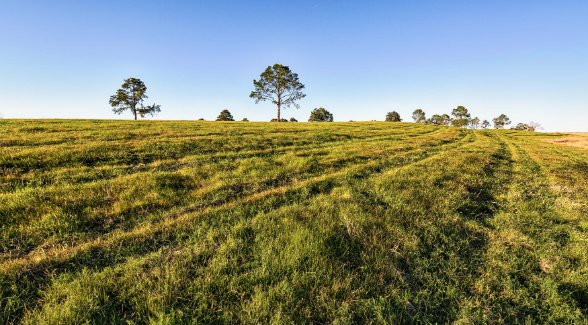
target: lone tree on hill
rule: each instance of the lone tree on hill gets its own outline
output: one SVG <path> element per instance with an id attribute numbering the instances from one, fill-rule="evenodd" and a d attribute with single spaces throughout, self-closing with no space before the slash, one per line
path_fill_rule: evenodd
<path id="1" fill-rule="evenodd" d="M 280 114 L 281 107 L 286 107 L 293 106 L 299 109 L 299 105 L 295 102 L 307 96 L 301 91 L 305 86 L 300 82 L 297 74 L 292 72 L 288 66 L 284 66 L 280 64 L 275 64 L 272 66 L 268 66 L 264 72 L 260 76 L 260 80 L 253 80 L 255 89 L 251 93 L 249 97 L 255 99 L 256 104 L 260 101 L 270 101 L 277 106 L 277 122 L 281 121 Z"/>
<path id="2" fill-rule="evenodd" d="M 426 119 L 425 112 L 421 109 L 417 109 L 412 113 L 412 117 L 416 124 L 417 123 L 426 123 Z"/>
<path id="3" fill-rule="evenodd" d="M 112 107 L 114 113 L 119 114 L 126 110 L 130 110 L 134 115 L 134 119 L 137 120 L 138 113 L 142 118 L 146 115 L 154 115 L 160 111 L 160 105 L 155 104 L 148 106 L 143 106 L 143 100 L 149 98 L 145 94 L 147 88 L 143 82 L 137 78 L 129 78 L 125 80 L 120 89 L 117 90 L 116 94 L 111 96 L 109 102 Z"/>
<path id="4" fill-rule="evenodd" d="M 221 111 L 216 120 L 217 121 L 234 121 L 234 119 L 231 113 L 226 109 L 225 109 Z"/>
<path id="5" fill-rule="evenodd" d="M 491 125 L 489 121 L 487 120 L 483 120 L 482 124 L 481 125 L 482 128 L 484 129 L 488 129 L 490 126 Z"/>
<path id="6" fill-rule="evenodd" d="M 496 118 L 493 119 L 495 129 L 502 129 L 507 125 L 511 124 L 511 122 L 509 118 L 504 114 L 502 114 Z"/>
<path id="7" fill-rule="evenodd" d="M 467 127 L 470 122 L 470 118 L 471 116 L 467 109 L 463 106 L 458 106 L 457 108 L 453 109 L 452 113 L 450 114 L 454 116 L 454 118 L 452 121 L 452 125 L 458 127 Z"/>
<path id="8" fill-rule="evenodd" d="M 310 117 L 308 121 L 311 122 L 333 122 L 333 115 L 324 108 L 320 107 L 322 108 L 315 108 L 311 113 Z"/>
<path id="9" fill-rule="evenodd" d="M 289 121 L 292 122 L 298 122 L 298 120 L 297 120 L 293 117 L 291 117 Z"/>
<path id="10" fill-rule="evenodd" d="M 390 112 L 389 111 L 386 115 L 386 117 L 385 121 L 396 122 L 400 122 L 402 121 L 398 112 L 394 111 Z"/>

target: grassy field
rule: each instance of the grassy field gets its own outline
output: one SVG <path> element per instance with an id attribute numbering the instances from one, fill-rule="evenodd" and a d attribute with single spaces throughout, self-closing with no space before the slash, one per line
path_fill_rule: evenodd
<path id="1" fill-rule="evenodd" d="M 399 323 L 588 324 L 588 152 L 583 148 L 550 143 L 567 135 L 505 130 L 469 130 L 408 123 L 283 123 L 63 120 L 0 120 L 0 324 L 216 324 L 227 323 L 318 324 Z"/>

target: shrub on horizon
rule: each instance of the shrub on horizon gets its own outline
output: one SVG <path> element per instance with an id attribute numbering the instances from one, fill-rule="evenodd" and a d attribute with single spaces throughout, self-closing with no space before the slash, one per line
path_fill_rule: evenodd
<path id="1" fill-rule="evenodd" d="M 320 107 L 321 108 L 315 108 L 311 113 L 310 117 L 308 121 L 311 122 L 333 122 L 333 115 L 328 111 L 324 108 Z"/>
<path id="2" fill-rule="evenodd" d="M 399 113 L 395 111 L 391 111 L 393 112 L 389 112 L 386 114 L 386 118 L 385 121 L 394 122 L 401 122 L 402 120 L 400 117 Z"/>
<path id="3" fill-rule="evenodd" d="M 234 121 L 234 119 L 231 113 L 226 109 L 225 109 L 221 111 L 216 120 L 217 121 Z"/>

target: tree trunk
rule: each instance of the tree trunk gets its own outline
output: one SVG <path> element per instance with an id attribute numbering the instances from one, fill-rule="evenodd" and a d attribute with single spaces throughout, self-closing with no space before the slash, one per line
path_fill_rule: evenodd
<path id="1" fill-rule="evenodd" d="M 135 110 L 133 110 L 134 116 L 134 120 L 137 120 L 137 111 Z"/>
<path id="2" fill-rule="evenodd" d="M 280 104 L 278 104 L 277 107 L 277 122 L 280 122 Z"/>

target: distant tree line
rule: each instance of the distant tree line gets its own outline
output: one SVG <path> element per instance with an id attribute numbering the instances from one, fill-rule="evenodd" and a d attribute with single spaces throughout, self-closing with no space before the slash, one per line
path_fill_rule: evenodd
<path id="1" fill-rule="evenodd" d="M 322 108 L 316 108 L 311 112 L 308 122 L 333 122 L 333 115 L 327 109 L 320 107 Z M 235 121 L 233 116 L 227 108 L 221 111 L 215 121 Z M 289 120 L 284 118 L 280 118 L 279 122 L 297 122 L 299 121 L 292 116 Z M 274 118 L 269 121 L 272 122 L 278 122 L 277 118 Z M 246 122 L 250 121 L 246 118 L 243 118 L 242 121 Z M 200 118 L 199 120 L 205 120 Z"/>
<path id="2" fill-rule="evenodd" d="M 432 124 L 436 125 L 453 126 L 462 128 L 466 128 L 479 129 L 477 128 L 488 129 L 492 124 L 487 120 L 482 121 L 477 117 L 472 118 L 467 108 L 463 106 L 458 106 L 457 108 L 453 109 L 450 116 L 446 114 L 435 114 L 428 118 L 422 109 L 417 109 L 412 113 L 412 117 L 415 123 Z M 504 129 L 506 126 L 511 124 L 511 120 L 504 114 L 502 114 L 492 120 L 495 129 Z M 519 123 L 511 129 L 520 130 L 535 131 L 541 127 L 537 122 L 530 122 L 529 124 Z M 395 111 L 386 113 L 385 121 L 398 122 L 402 121 L 399 114 Z"/>
<path id="3" fill-rule="evenodd" d="M 281 118 L 281 109 L 292 106 L 299 108 L 297 101 L 307 96 L 301 91 L 306 87 L 299 81 L 298 74 L 291 71 L 289 67 L 279 64 L 267 67 L 260 75 L 259 80 L 253 80 L 254 89 L 249 96 L 257 103 L 261 101 L 268 101 L 277 106 L 277 117 L 269 122 L 288 122 L 286 118 Z M 109 102 L 115 113 L 120 114 L 124 111 L 130 110 L 136 120 L 137 116 L 154 115 L 160 111 L 160 105 L 143 105 L 144 99 L 149 98 L 145 95 L 147 88 L 139 78 L 127 78 L 115 95 L 111 96 Z M 411 114 L 415 123 L 431 124 L 475 129 L 479 128 L 486 129 L 492 124 L 487 120 L 482 121 L 477 117 L 472 117 L 467 108 L 459 106 L 452 110 L 451 115 L 445 114 L 435 114 L 428 118 L 422 109 L 417 109 Z M 333 114 L 322 107 L 312 109 L 308 122 L 333 122 Z M 511 124 L 510 118 L 503 113 L 492 120 L 495 129 L 502 129 Z M 532 122 L 527 124 L 519 123 L 511 129 L 533 131 L 541 127 L 538 123 Z M 228 109 L 223 109 L 215 121 L 235 121 Z M 402 122 L 399 112 L 393 111 L 386 114 L 385 121 L 392 122 Z M 295 118 L 291 117 L 289 122 L 298 122 Z M 242 122 L 248 122 L 248 118 L 243 118 Z"/>

